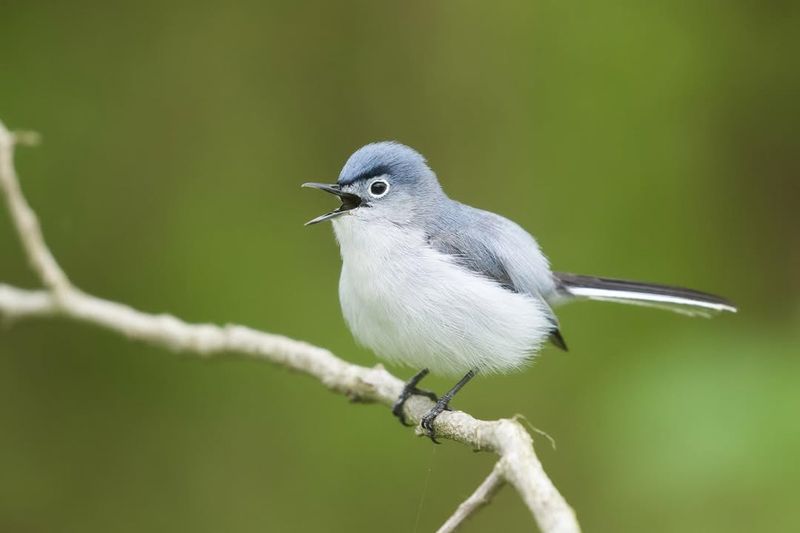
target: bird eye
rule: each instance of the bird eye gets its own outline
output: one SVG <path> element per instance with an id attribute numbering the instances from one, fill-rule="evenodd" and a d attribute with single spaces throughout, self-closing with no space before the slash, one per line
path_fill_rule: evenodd
<path id="1" fill-rule="evenodd" d="M 389 185 L 387 181 L 382 179 L 378 179 L 371 183 L 369 189 L 370 195 L 376 198 L 380 198 L 384 196 L 388 193 L 389 189 Z"/>

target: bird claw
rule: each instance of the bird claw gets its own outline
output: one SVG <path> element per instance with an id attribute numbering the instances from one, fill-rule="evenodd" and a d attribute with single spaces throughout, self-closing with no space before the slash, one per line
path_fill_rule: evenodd
<path id="1" fill-rule="evenodd" d="M 444 411 L 449 410 L 449 399 L 444 398 L 437 401 L 433 408 L 422 417 L 420 424 L 424 432 L 431 440 L 434 444 L 441 444 L 436 438 L 436 433 L 433 425 L 437 417 Z"/>
<path id="2" fill-rule="evenodd" d="M 411 395 L 421 395 L 429 398 L 436 403 L 421 419 L 420 424 L 423 431 L 435 444 L 439 444 L 433 424 L 438 416 L 445 410 L 450 410 L 449 403 L 455 393 L 474 376 L 477 370 L 471 370 L 449 391 L 442 398 L 438 398 L 435 394 L 429 391 L 421 390 L 417 388 L 418 383 L 429 373 L 428 369 L 424 369 L 419 372 L 406 383 L 401 393 L 392 408 L 392 412 L 400 421 L 404 425 L 408 426 L 403 409 L 405 403 Z"/>
<path id="3" fill-rule="evenodd" d="M 403 409 L 407 397 L 403 398 L 402 395 L 394 402 L 392 409 L 392 413 L 399 421 L 402 425 L 408 427 L 412 425 L 407 422 Z"/>
<path id="4" fill-rule="evenodd" d="M 426 368 L 409 380 L 406 384 L 392 407 L 392 414 L 400 420 L 401 424 L 409 427 L 413 425 L 408 423 L 403 410 L 406 402 L 412 395 L 424 396 L 438 403 L 438 398 L 436 394 L 430 391 L 420 389 L 416 386 L 428 372 Z"/>

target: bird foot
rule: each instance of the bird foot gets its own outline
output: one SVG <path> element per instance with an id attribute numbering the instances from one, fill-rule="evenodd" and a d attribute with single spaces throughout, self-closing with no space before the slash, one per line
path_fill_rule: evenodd
<path id="1" fill-rule="evenodd" d="M 404 412 L 404 406 L 407 400 L 413 395 L 425 396 L 435 402 L 438 402 L 438 398 L 435 393 L 417 388 L 417 384 L 429 373 L 428 369 L 423 369 L 406 383 L 402 391 L 393 405 L 392 410 L 393 415 L 398 418 L 401 423 L 406 426 L 410 426 L 407 421 Z"/>
<path id="2" fill-rule="evenodd" d="M 436 440 L 436 433 L 434 429 L 433 424 L 437 417 L 445 410 L 450 410 L 449 405 L 450 398 L 444 397 L 437 401 L 433 408 L 430 409 L 422 418 L 420 424 L 424 432 L 434 443 L 439 444 L 439 441 Z"/>

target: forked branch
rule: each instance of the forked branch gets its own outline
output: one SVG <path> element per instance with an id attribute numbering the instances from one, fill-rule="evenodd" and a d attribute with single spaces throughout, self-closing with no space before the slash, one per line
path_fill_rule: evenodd
<path id="1" fill-rule="evenodd" d="M 29 264 L 45 288 L 38 290 L 27 290 L 0 283 L 0 315 L 10 320 L 59 316 L 95 325 L 118 333 L 130 339 L 141 341 L 172 350 L 205 357 L 224 354 L 239 354 L 275 363 L 314 377 L 329 389 L 357 400 L 391 406 L 403 387 L 403 382 L 380 366 L 369 368 L 351 364 L 337 357 L 327 350 L 304 342 L 238 325 L 189 324 L 171 315 L 156 315 L 142 312 L 123 304 L 91 296 L 75 287 L 58 264 L 44 240 L 38 219 L 23 195 L 15 169 L 13 158 L 15 146 L 31 135 L 11 134 L 0 121 L 0 187 Z M 497 454 L 499 459 L 490 476 L 439 530 L 452 532 L 471 514 L 483 506 L 505 482 L 517 490 L 542 531 L 546 533 L 574 533 L 580 530 L 575 515 L 546 474 L 534 451 L 529 433 L 515 420 L 482 421 L 460 411 L 444 412 L 435 422 L 437 436 Z M 428 398 L 414 396 L 406 403 L 405 413 L 408 420 L 418 423 L 433 404 Z"/>

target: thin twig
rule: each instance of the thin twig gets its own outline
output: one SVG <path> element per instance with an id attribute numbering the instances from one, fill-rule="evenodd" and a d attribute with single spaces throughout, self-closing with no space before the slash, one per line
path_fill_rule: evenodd
<path id="1" fill-rule="evenodd" d="M 451 533 L 457 530 L 466 520 L 483 507 L 489 504 L 494 496 L 504 485 L 505 481 L 500 472 L 499 468 L 495 467 L 489 475 L 473 493 L 463 502 L 462 502 L 454 513 L 437 531 L 437 533 Z"/>
<path id="2" fill-rule="evenodd" d="M 45 243 L 38 219 L 22 193 L 14 165 L 14 144 L 19 140 L 5 128 L 4 124 L 0 121 L 0 182 L 11 216 L 12 221 L 19 236 L 30 265 L 45 286 L 55 293 L 59 293 L 70 288 L 70 282 L 58 264 Z"/>
<path id="3" fill-rule="evenodd" d="M 23 196 L 13 164 L 14 136 L 0 123 L 0 186 L 29 263 L 44 285 L 45 290 L 27 290 L 0 283 L 0 315 L 10 320 L 58 316 L 95 325 L 118 333 L 126 337 L 172 350 L 206 356 L 235 353 L 268 361 L 313 376 L 330 389 L 357 400 L 391 406 L 403 387 L 403 382 L 380 366 L 369 368 L 351 364 L 337 357 L 327 350 L 304 342 L 238 325 L 189 324 L 171 315 L 156 315 L 142 312 L 125 305 L 86 294 L 72 285 L 45 244 L 37 217 Z M 435 423 L 437 436 L 465 444 L 476 450 L 492 451 L 500 457 L 492 475 L 511 484 L 519 493 L 544 533 L 576 533 L 579 527 L 573 511 L 547 476 L 535 454 L 530 436 L 520 423 L 513 419 L 479 420 L 462 411 L 448 411 L 439 416 Z M 406 419 L 418 423 L 433 403 L 425 397 L 414 396 L 405 405 Z"/>

